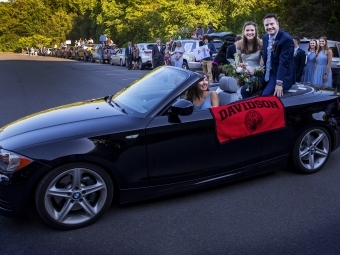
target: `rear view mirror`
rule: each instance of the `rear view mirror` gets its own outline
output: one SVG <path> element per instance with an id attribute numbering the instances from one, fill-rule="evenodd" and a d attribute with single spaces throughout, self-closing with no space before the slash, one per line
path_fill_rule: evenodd
<path id="1" fill-rule="evenodd" d="M 174 103 L 171 107 L 169 111 L 170 115 L 174 115 L 185 116 L 191 115 L 193 111 L 193 103 L 190 101 L 184 99 L 180 99 Z"/>

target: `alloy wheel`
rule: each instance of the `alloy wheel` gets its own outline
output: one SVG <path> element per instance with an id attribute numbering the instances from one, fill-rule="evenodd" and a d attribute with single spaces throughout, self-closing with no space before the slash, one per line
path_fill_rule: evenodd
<path id="1" fill-rule="evenodd" d="M 93 165 L 85 164 L 78 164 L 71 167 L 66 167 L 58 169 L 48 175 L 42 181 L 37 190 L 36 198 L 37 208 L 39 213 L 46 222 L 55 227 L 63 229 L 72 229 L 88 225 L 101 216 L 111 203 L 113 192 L 112 184 L 108 175 L 105 171 L 100 168 Z"/>
<path id="2" fill-rule="evenodd" d="M 329 140 L 326 134 L 321 130 L 312 130 L 305 135 L 300 145 L 300 156 L 299 154 L 301 164 L 307 168 L 312 170 L 317 168 L 321 166 L 326 160 L 329 153 L 330 146 L 329 145 Z"/>

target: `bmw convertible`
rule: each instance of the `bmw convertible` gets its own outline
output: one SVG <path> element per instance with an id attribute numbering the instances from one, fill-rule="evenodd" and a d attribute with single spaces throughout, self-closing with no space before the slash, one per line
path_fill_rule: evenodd
<path id="1" fill-rule="evenodd" d="M 0 214 L 9 217 L 27 217 L 28 206 L 34 205 L 42 219 L 52 227 L 64 230 L 74 229 L 90 225 L 104 214 L 114 199 L 123 204 L 215 185 L 292 166 L 300 173 L 311 174 L 323 168 L 332 152 L 338 148 L 340 143 L 340 109 L 338 93 L 317 89 L 297 83 L 280 98 L 256 96 L 242 101 L 237 96 L 237 84 L 229 77 L 223 77 L 219 84 L 212 84 L 211 89 L 219 88 L 220 106 L 205 110 L 193 111 L 193 103 L 185 99 L 186 91 L 203 79 L 202 74 L 168 66 L 155 69 L 114 95 L 66 105 L 40 112 L 17 120 L 0 129 Z"/>

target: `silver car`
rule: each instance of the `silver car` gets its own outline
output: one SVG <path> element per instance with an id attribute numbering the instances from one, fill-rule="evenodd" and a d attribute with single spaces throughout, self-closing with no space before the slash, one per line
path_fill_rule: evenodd
<path id="1" fill-rule="evenodd" d="M 113 65 L 117 65 L 124 66 L 126 65 L 125 52 L 125 48 L 119 48 L 116 52 L 116 53 L 111 56 L 110 60 L 110 64 Z"/>

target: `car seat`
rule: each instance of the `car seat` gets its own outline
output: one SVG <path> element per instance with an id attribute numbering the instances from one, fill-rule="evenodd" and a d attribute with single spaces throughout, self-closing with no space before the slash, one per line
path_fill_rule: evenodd
<path id="1" fill-rule="evenodd" d="M 219 100 L 219 104 L 220 106 L 228 104 L 242 99 L 240 94 L 238 93 L 237 93 L 240 87 L 238 86 L 237 81 L 234 77 L 224 76 L 222 77 L 221 77 L 219 86 L 221 91 L 218 94 Z"/>

